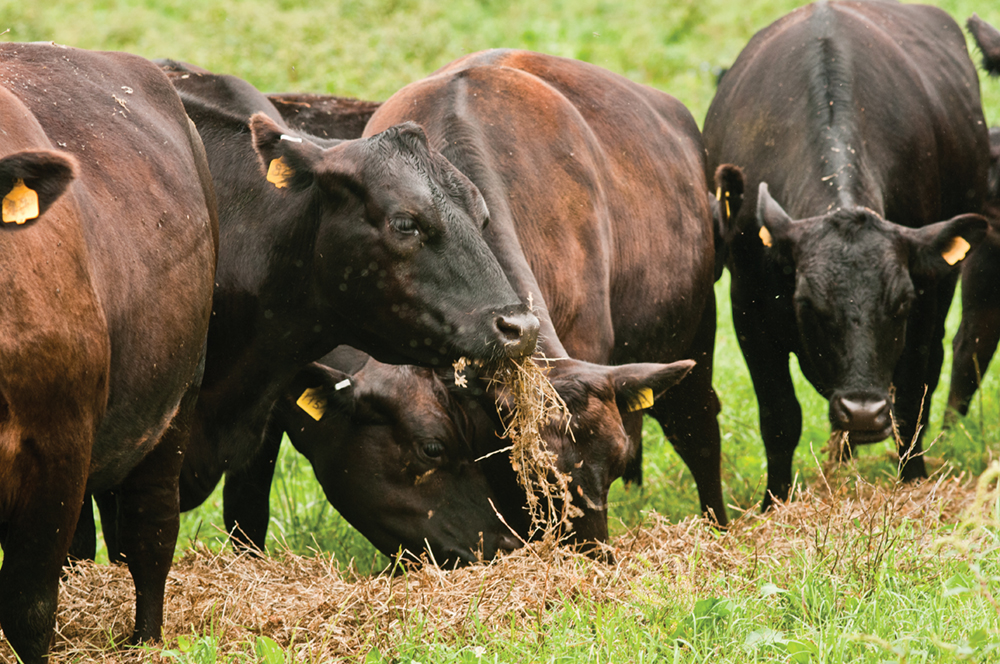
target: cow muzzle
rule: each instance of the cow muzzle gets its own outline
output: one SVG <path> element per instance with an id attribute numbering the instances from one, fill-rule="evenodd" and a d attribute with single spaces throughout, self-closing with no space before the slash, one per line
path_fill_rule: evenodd
<path id="1" fill-rule="evenodd" d="M 887 399 L 856 396 L 838 396 L 830 400 L 830 421 L 833 428 L 849 432 L 852 443 L 873 443 L 884 439 L 891 434 L 891 415 Z"/>
<path id="2" fill-rule="evenodd" d="M 535 351 L 540 325 L 538 318 L 528 310 L 521 311 L 515 310 L 498 316 L 493 320 L 493 331 L 496 339 L 500 341 L 502 357 L 518 359 L 528 356 Z"/>

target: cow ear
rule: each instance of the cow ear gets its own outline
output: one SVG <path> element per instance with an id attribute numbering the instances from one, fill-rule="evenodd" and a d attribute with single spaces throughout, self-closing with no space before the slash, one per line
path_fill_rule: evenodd
<path id="1" fill-rule="evenodd" d="M 973 37 L 983 56 L 983 68 L 991 75 L 1000 75 L 1000 31 L 984 21 L 974 13 L 967 21 L 966 26 Z"/>
<path id="2" fill-rule="evenodd" d="M 309 188 L 315 180 L 316 172 L 322 157 L 323 150 L 309 140 L 283 128 L 264 113 L 256 113 L 250 119 L 250 127 L 253 139 L 253 143 L 267 181 L 276 188 L 300 191 Z"/>
<path id="3" fill-rule="evenodd" d="M 355 378 L 341 371 L 317 363 L 313 363 L 301 369 L 292 382 L 288 396 L 295 408 L 315 420 L 325 422 L 332 421 L 339 417 L 350 417 L 354 412 L 355 400 L 354 396 Z"/>
<path id="4" fill-rule="evenodd" d="M 616 400 L 621 413 L 633 412 L 649 408 L 669 389 L 682 380 L 696 364 L 693 360 L 682 360 L 668 364 L 638 363 L 623 365 L 611 368 L 611 375 L 616 394 Z"/>
<path id="5" fill-rule="evenodd" d="M 900 227 L 902 235 L 910 245 L 910 266 L 911 272 L 935 277 L 944 275 L 957 268 L 966 255 L 980 243 L 986 234 L 988 226 L 986 219 L 979 214 L 963 214 L 946 221 L 939 222 L 917 229 Z"/>
<path id="6" fill-rule="evenodd" d="M 728 256 L 729 246 L 736 231 L 736 225 L 735 220 L 739 214 L 742 204 L 745 184 L 742 170 L 737 166 L 730 164 L 722 164 L 716 169 L 714 177 L 716 191 L 714 196 L 710 195 L 710 201 L 712 209 L 715 252 L 715 280 L 719 279 Z"/>
<path id="7" fill-rule="evenodd" d="M 2 218 L 5 223 L 22 224 L 43 214 L 64 192 L 76 174 L 76 162 L 71 155 L 59 151 L 41 150 L 14 153 L 0 160 L 0 193 L 3 197 L 2 208 Z"/>

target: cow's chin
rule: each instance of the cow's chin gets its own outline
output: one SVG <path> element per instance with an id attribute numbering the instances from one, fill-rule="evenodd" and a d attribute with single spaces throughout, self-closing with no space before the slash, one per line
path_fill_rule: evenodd
<path id="1" fill-rule="evenodd" d="M 892 434 L 892 427 L 889 425 L 882 429 L 876 430 L 847 430 L 846 433 L 848 434 L 850 443 L 855 444 L 871 444 L 879 442 L 891 436 Z"/>

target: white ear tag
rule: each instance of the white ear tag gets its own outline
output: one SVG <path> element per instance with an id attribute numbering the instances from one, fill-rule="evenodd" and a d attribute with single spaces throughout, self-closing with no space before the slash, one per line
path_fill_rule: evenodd
<path id="1" fill-rule="evenodd" d="M 349 379 L 345 379 L 335 384 L 334 388 L 338 391 L 348 387 L 352 384 Z"/>

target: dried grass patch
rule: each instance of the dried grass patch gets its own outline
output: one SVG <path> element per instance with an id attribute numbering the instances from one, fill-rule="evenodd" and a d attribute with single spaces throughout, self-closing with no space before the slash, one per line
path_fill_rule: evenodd
<path id="1" fill-rule="evenodd" d="M 545 622 L 549 613 L 567 602 L 642 603 L 649 587 L 675 586 L 679 595 L 711 586 L 724 574 L 731 588 L 755 584 L 766 573 L 781 573 L 791 556 L 816 556 L 833 570 L 846 566 L 875 569 L 890 547 L 898 559 L 920 566 L 932 561 L 943 522 L 954 522 L 973 502 L 976 491 L 972 481 L 962 475 L 933 479 L 914 486 L 879 487 L 856 482 L 801 490 L 794 500 L 765 515 L 747 514 L 721 533 L 699 518 L 672 523 L 655 514 L 611 544 L 617 563 L 598 562 L 565 548 L 538 542 L 492 562 L 454 570 L 442 570 L 430 565 L 411 568 L 400 574 L 365 576 L 342 570 L 327 553 L 308 558 L 287 553 L 267 559 L 213 553 L 201 546 L 189 551 L 174 565 L 168 582 L 165 633 L 167 645 L 190 633 L 217 635 L 222 653 L 241 651 L 257 635 L 265 635 L 309 661 L 353 660 L 375 646 L 388 653 L 410 633 L 433 633 L 445 641 L 460 640 L 474 630 L 518 634 Z M 111 641 L 122 642 L 132 629 L 133 585 L 125 567 L 83 564 L 69 571 L 61 589 L 54 663 L 82 658 L 100 662 L 171 661 L 161 656 L 110 648 Z"/>

